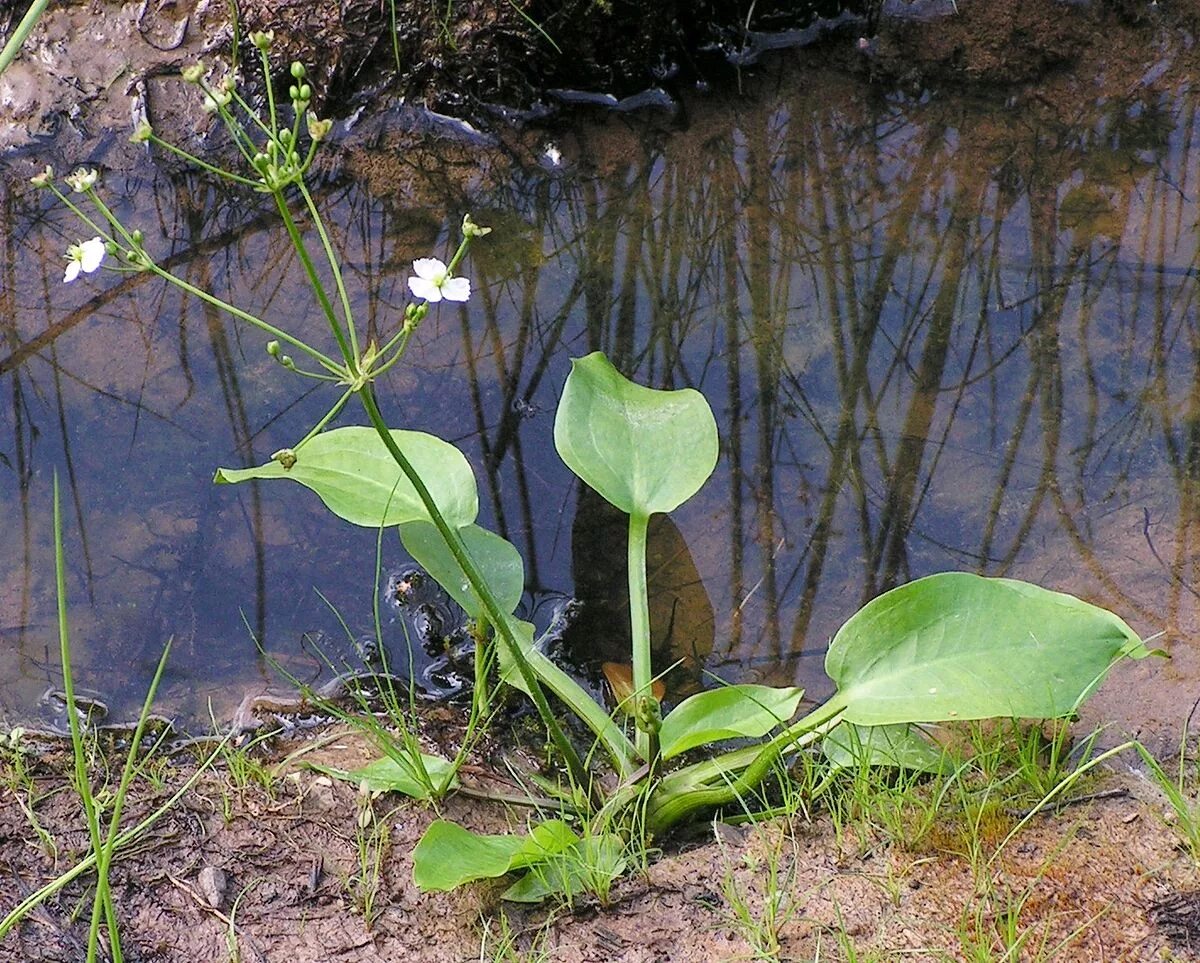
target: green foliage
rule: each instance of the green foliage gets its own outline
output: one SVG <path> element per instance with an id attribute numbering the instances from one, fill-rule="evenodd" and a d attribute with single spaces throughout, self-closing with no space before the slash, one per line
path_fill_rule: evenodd
<path id="1" fill-rule="evenodd" d="M 270 479 L 290 479 L 314 491 L 335 515 L 356 525 L 373 528 L 430 520 L 430 512 L 373 428 L 351 426 L 319 433 L 289 454 L 295 459 L 288 468 L 289 453 L 281 453 L 264 465 L 246 469 L 219 468 L 214 479 L 218 484 Z M 471 524 L 479 511 L 474 473 L 459 449 L 427 433 L 393 429 L 391 437 L 422 478 L 437 480 L 435 503 L 448 523 L 457 528 Z"/>
<path id="2" fill-rule="evenodd" d="M 1124 656 L 1139 658 L 1149 654 L 1139 637 L 1116 615 L 1071 596 L 1015 580 L 985 578 L 962 571 L 921 578 L 877 597 L 848 620 L 835 636 L 825 660 L 827 674 L 838 685 L 837 704 L 845 707 L 844 719 L 863 725 L 1000 717 L 1052 718 L 1069 714 L 1101 682 L 1114 660 Z"/>
<path id="3" fill-rule="evenodd" d="M 422 891 L 449 891 L 467 882 L 487 878 L 498 878 L 511 872 L 545 862 L 553 856 L 567 852 L 579 839 L 562 820 L 550 820 L 534 826 L 527 836 L 475 834 L 455 823 L 445 820 L 435 820 L 425 833 L 413 853 L 414 880 Z"/>
<path id="4" fill-rule="evenodd" d="M 395 791 L 416 799 L 425 800 L 432 798 L 429 789 L 430 785 L 452 787 L 457 785 L 452 764 L 443 757 L 420 753 L 420 762 L 423 771 L 417 771 L 416 764 L 402 757 L 396 758 L 386 756 L 357 769 L 349 771 L 332 767 L 313 764 L 311 768 L 338 779 L 365 786 L 372 793 Z"/>
<path id="5" fill-rule="evenodd" d="M 413 853 L 414 879 L 422 891 L 451 890 L 468 881 L 499 877 L 521 870 L 527 871 L 502 894 L 504 899 L 519 902 L 539 902 L 548 896 L 559 896 L 569 900 L 585 892 L 606 891 L 608 885 L 625 870 L 625 844 L 620 836 L 610 833 L 579 837 L 562 820 L 549 820 L 534 826 L 526 836 L 475 834 L 452 822 L 439 820 L 432 823 Z"/>
<path id="6" fill-rule="evenodd" d="M 698 491 L 716 466 L 718 447 L 716 422 L 704 397 L 696 390 L 660 391 L 637 385 L 620 374 L 602 353 L 595 352 L 573 362 L 556 415 L 553 438 L 561 458 L 574 473 L 616 507 L 630 515 L 644 516 L 673 510 Z"/>
<path id="7" fill-rule="evenodd" d="M 950 761 L 944 749 L 932 743 L 915 728 L 906 724 L 898 724 L 867 727 L 845 722 L 831 731 L 822 741 L 822 753 L 835 768 L 853 768 L 863 766 L 880 766 L 905 769 L 916 772 L 941 773 Z"/>
<path id="8" fill-rule="evenodd" d="M 793 687 L 779 688 L 748 684 L 726 686 L 696 694 L 684 700 L 664 719 L 660 733 L 661 755 L 665 761 L 696 747 L 723 740 L 738 738 L 760 738 L 793 717 L 803 696 L 803 689 Z"/>
<path id="9" fill-rule="evenodd" d="M 471 587 L 468 577 L 433 524 L 425 521 L 413 521 L 400 525 L 400 536 L 405 548 L 417 563 L 421 565 L 472 618 L 478 621 L 486 621 L 486 611 L 478 593 Z M 470 555 L 491 587 L 504 613 L 511 614 L 519 602 L 524 589 L 524 566 L 519 551 L 506 539 L 474 524 L 459 528 L 458 533 Z"/>
<path id="10" fill-rule="evenodd" d="M 653 694 L 646 573 L 646 530 L 650 514 L 672 511 L 697 492 L 715 468 L 719 451 L 715 418 L 697 390 L 656 390 L 630 382 L 599 352 L 573 362 L 554 424 L 555 445 L 571 471 L 629 517 L 628 560 L 636 746 L 585 689 L 536 648 L 532 626 L 512 616 L 523 589 L 523 565 L 513 545 L 473 524 L 479 507 L 474 475 L 464 456 L 450 444 L 426 434 L 390 428 L 378 405 L 373 381 L 398 363 L 433 302 L 469 298 L 469 286 L 455 273 L 470 244 L 488 232 L 465 217 L 461 242 L 448 265 L 430 258 L 416 286 L 432 302 L 411 303 L 377 342 L 360 338 L 338 256 L 305 179 L 330 124 L 309 113 L 312 91 L 302 64 L 292 64 L 291 128 L 267 84 L 267 114 L 259 118 L 231 84 L 210 85 L 202 64 L 184 71 L 252 163 L 247 175 L 228 172 L 193 157 L 195 164 L 233 184 L 272 195 L 337 349 L 328 354 L 299 337 L 172 275 L 145 249 L 141 232 L 127 230 L 94 189 L 98 174 L 82 170 L 67 181 L 96 212 L 88 215 L 55 185 L 51 169 L 34 179 L 89 224 L 123 269 L 152 273 L 270 336 L 267 351 L 286 371 L 336 385 L 340 395 L 307 438 L 255 469 L 220 469 L 217 482 L 288 478 L 313 490 L 336 515 L 359 526 L 400 528 L 405 547 L 472 616 L 481 638 L 494 631 L 501 678 L 531 698 L 570 783 L 557 795 L 585 827 L 604 827 L 581 838 L 560 819 L 544 821 L 525 836 L 478 836 L 441 819 L 433 823 L 414 853 L 414 877 L 423 890 L 440 890 L 524 870 L 509 898 L 601 892 L 624 866 L 630 836 L 662 834 L 701 813 L 743 807 L 787 755 L 822 740 L 834 766 L 887 764 L 934 771 L 933 752 L 907 724 L 994 716 L 1048 718 L 1067 715 L 1099 683 L 1116 658 L 1149 654 L 1140 640 L 1119 617 L 1077 599 L 1011 580 L 948 572 L 904 585 L 867 604 L 838 631 L 825 662 L 838 691 L 830 701 L 795 722 L 801 690 L 736 685 L 693 696 L 664 718 Z M 451 783 L 456 764 L 422 754 L 411 733 L 403 747 L 387 749 L 385 759 L 345 777 L 417 795 Z M 616 781 L 598 779 L 591 753 L 582 757 L 542 689 L 548 689 L 592 731 L 618 773 Z M 764 741 L 675 769 L 664 764 L 689 749 L 732 737 Z M 358 400 L 371 426 L 326 429 L 352 397 Z M 1085 766 L 1054 785 L 1045 802 L 1066 791 Z M 270 36 L 254 37 L 267 75 Z M 383 739 L 384 728 L 367 714 L 363 729 Z M 318 242 L 306 242 L 299 224 L 311 223 Z M 95 864 L 105 869 L 112 852 L 99 848 Z M 310 142 L 306 154 L 297 149 L 302 124 Z M 147 125 L 134 136 L 160 146 Z M 476 684 L 487 681 L 487 663 L 481 660 Z M 318 271 L 310 247 L 325 259 Z"/>

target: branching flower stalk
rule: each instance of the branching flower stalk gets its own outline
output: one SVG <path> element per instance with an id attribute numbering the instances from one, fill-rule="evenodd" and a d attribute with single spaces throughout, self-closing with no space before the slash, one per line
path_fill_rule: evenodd
<path id="1" fill-rule="evenodd" d="M 347 389 L 340 399 L 295 448 L 276 453 L 277 461 L 290 456 L 338 416 L 351 395 L 357 396 L 372 426 L 407 481 L 412 485 L 427 513 L 485 608 L 487 620 L 505 645 L 574 784 L 591 796 L 593 784 L 584 763 L 552 710 L 506 614 L 455 529 L 449 525 L 418 472 L 394 440 L 378 406 L 372 382 L 402 359 L 413 332 L 429 311 L 427 303 L 409 304 L 397 332 L 380 348 L 373 344 L 361 349 L 339 261 L 314 199 L 304 180 L 317 147 L 330 130 L 330 123 L 308 115 L 309 149 L 302 160 L 296 148 L 301 119 L 312 97 L 303 66 L 294 62 L 290 73 L 297 82 L 290 91 L 295 119 L 292 128 L 281 128 L 269 79 L 269 35 L 254 36 L 267 79 L 269 123 L 264 123 L 239 95 L 229 74 L 214 86 L 208 82 L 203 64 L 185 69 L 184 80 L 199 87 L 206 98 L 206 107 L 224 121 L 240 153 L 258 176 L 256 180 L 216 167 L 161 139 L 147 123 L 139 126 L 131 140 L 155 144 L 224 179 L 271 194 L 341 356 L 340 363 L 299 337 L 188 282 L 161 267 L 145 249 L 141 232 L 128 230 L 98 195 L 94 172 L 77 172 L 67 180 L 75 191 L 85 196 L 101 217 L 93 218 L 55 185 L 51 168 L 34 178 L 35 185 L 47 189 L 103 239 L 107 251 L 127 269 L 149 271 L 199 299 L 270 335 L 269 352 L 281 365 L 299 374 L 339 383 Z M 333 305 L 286 198 L 289 188 L 295 188 L 316 231 L 340 301 L 341 317 Z M 474 224 L 468 216 L 463 220 L 461 240 L 443 275 L 448 280 L 467 254 L 471 242 L 491 230 Z M 290 357 L 281 353 L 280 342 L 307 356 L 328 374 L 300 370 Z M 262 150 L 257 149 L 250 130 L 230 110 L 236 105 L 266 138 Z M 621 751 L 610 735 L 608 746 Z"/>

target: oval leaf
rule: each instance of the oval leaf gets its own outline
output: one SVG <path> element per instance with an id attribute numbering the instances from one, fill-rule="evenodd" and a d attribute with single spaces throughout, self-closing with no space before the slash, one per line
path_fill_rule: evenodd
<path id="1" fill-rule="evenodd" d="M 295 451 L 295 461 L 289 469 L 275 459 L 258 467 L 243 469 L 217 469 L 215 483 L 234 483 L 254 479 L 290 479 L 312 490 L 334 514 L 356 525 L 375 528 L 430 518 L 414 488 L 402 474 L 379 436 L 372 427 L 343 427 L 319 434 Z M 450 525 L 456 528 L 473 523 L 478 511 L 477 488 L 471 467 L 460 451 L 445 441 L 420 431 L 392 430 L 391 435 L 431 491 L 434 501 Z"/>
<path id="2" fill-rule="evenodd" d="M 563 821 L 551 820 L 535 826 L 527 836 L 501 835 L 478 835 L 454 823 L 444 820 L 436 820 L 428 828 L 413 852 L 413 875 L 415 883 L 424 893 L 432 890 L 449 891 L 464 883 L 478 879 L 499 877 L 511 871 L 544 862 L 571 847 L 578 838 Z"/>
<path id="3" fill-rule="evenodd" d="M 793 687 L 781 688 L 746 684 L 728 686 L 699 693 L 684 700 L 664 720 L 659 734 L 662 758 L 669 759 L 695 747 L 721 740 L 741 737 L 756 738 L 766 735 L 779 724 L 786 722 L 795 714 L 803 694 L 803 689 Z"/>
<path id="4" fill-rule="evenodd" d="M 469 583 L 462 569 L 454 558 L 437 528 L 429 521 L 415 521 L 400 525 L 400 536 L 405 548 L 412 556 L 473 619 L 483 621 L 485 617 L 483 604 Z M 518 550 L 506 539 L 472 523 L 457 530 L 469 553 L 506 614 L 511 614 L 519 604 L 524 588 L 523 562 Z"/>
<path id="5" fill-rule="evenodd" d="M 945 748 L 934 744 L 916 728 L 907 724 L 865 727 L 843 722 L 830 732 L 822 742 L 822 751 L 835 768 L 856 768 L 863 765 L 908 769 L 915 772 L 940 773 L 946 768 L 950 758 Z"/>
<path id="6" fill-rule="evenodd" d="M 1149 654 L 1135 632 L 1115 614 L 1074 597 L 1015 580 L 986 578 L 968 573 L 944 573 L 917 580 L 879 596 L 854 614 L 836 634 L 826 656 L 826 671 L 838 687 L 837 702 L 845 706 L 844 720 L 864 725 L 994 717 L 1054 718 L 1071 713 L 1102 679 L 1114 661 L 1124 655 L 1139 657 Z"/>
<path id="7" fill-rule="evenodd" d="M 588 485 L 626 514 L 648 516 L 652 513 L 672 511 L 698 491 L 715 468 L 718 452 L 717 428 L 705 397 L 693 389 L 657 390 L 635 384 L 621 375 L 601 352 L 594 352 L 581 359 L 574 359 L 556 415 L 554 433 L 556 447 L 565 464 Z"/>

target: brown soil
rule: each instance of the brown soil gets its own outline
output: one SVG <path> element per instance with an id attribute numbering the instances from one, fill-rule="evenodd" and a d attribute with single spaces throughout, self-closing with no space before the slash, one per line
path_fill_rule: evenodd
<path id="1" fill-rule="evenodd" d="M 921 960 L 962 959 L 972 939 L 982 942 L 982 956 L 1000 960 L 1007 913 L 1027 941 L 1020 959 L 1091 960 L 1182 959 L 1195 921 L 1200 873 L 1164 820 L 1163 804 L 1142 779 L 1110 777 L 1109 783 L 1130 790 L 1034 818 L 991 867 L 968 860 L 949 818 L 914 850 L 833 826 L 827 817 L 738 828 L 702 826 L 696 841 L 669 849 L 615 886 L 606 904 L 587 898 L 570 907 L 530 908 L 501 904 L 496 885 L 477 885 L 452 894 L 421 894 L 411 880 L 411 851 L 435 813 L 426 806 L 387 794 L 366 804 L 353 788 L 296 765 L 289 765 L 268 785 L 236 786 L 228 770 L 214 769 L 122 859 L 114 870 L 114 893 L 128 959 L 140 961 L 244 960 L 249 961 L 447 961 L 536 958 L 564 961 L 711 961 L 755 958 L 738 913 L 765 920 L 773 877 L 778 892 L 779 944 L 768 960 L 845 959 L 847 941 L 859 952 Z M 87 847 L 78 807 L 64 777 L 64 759 L 33 760 L 31 780 L 17 779 L 10 760 L 3 765 L 0 795 L 0 904 L 6 909 L 71 865 Z M 87 881 L 53 897 L 0 945 L 0 961 L 78 961 L 86 941 Z M 478 831 L 501 831 L 520 824 L 524 815 L 459 796 L 445 804 L 441 814 Z M 188 763 L 160 769 L 161 784 L 141 783 L 128 811 L 128 825 L 149 812 L 189 775 Z M 327 745 L 306 758 L 346 768 L 366 762 L 367 754 L 355 734 L 333 729 Z M 361 880 L 358 843 L 363 805 L 385 840 L 377 882 Z M 499 954 L 501 926 L 506 924 L 520 952 L 542 949 L 544 957 Z M 1014 821 L 1010 815 L 981 833 L 992 849 Z M 366 892 L 374 898 L 368 919 L 362 910 Z"/>

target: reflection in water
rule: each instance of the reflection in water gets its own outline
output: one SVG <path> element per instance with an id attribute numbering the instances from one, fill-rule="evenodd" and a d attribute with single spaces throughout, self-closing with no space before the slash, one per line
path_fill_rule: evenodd
<path id="1" fill-rule="evenodd" d="M 486 176 L 474 174 L 476 157 L 369 165 L 366 178 L 333 177 L 320 193 L 359 296 L 358 314 L 385 337 L 401 315 L 409 260 L 448 245 L 444 228 L 467 210 L 497 231 L 474 251 L 472 304 L 431 314 L 410 356 L 381 389 L 397 424 L 441 433 L 463 446 L 479 475 L 483 519 L 523 549 L 531 598 L 578 592 L 587 604 L 569 640 L 579 661 L 593 667 L 622 636 L 623 546 L 553 453 L 550 427 L 569 357 L 602 348 L 626 374 L 652 386 L 701 388 L 718 414 L 723 454 L 713 482 L 658 529 L 678 595 L 660 595 L 655 644 L 669 648 L 684 636 L 708 669 L 731 679 L 799 680 L 820 693 L 819 655 L 840 622 L 875 593 L 948 567 L 1019 576 L 1080 593 L 1129 617 L 1143 633 L 1163 632 L 1176 657 L 1165 675 L 1195 683 L 1200 667 L 1189 646 L 1199 592 L 1194 545 L 1200 477 L 1200 321 L 1197 317 L 1197 95 L 1168 70 L 1153 88 L 1132 86 L 1065 120 L 1048 106 L 886 99 L 830 76 L 766 83 L 752 100 L 701 102 L 683 130 L 582 123 L 563 135 L 564 170 L 548 170 L 497 151 Z M 369 627 L 375 538 L 329 520 L 306 492 L 208 486 L 215 465 L 254 463 L 303 434 L 324 402 L 270 364 L 256 338 L 199 304 L 138 275 L 64 290 L 56 258 L 77 233 L 69 219 L 20 186 L 3 193 L 6 255 L 1 373 L 8 401 L 0 427 L 1 497 L 9 534 L 0 550 L 0 635 L 7 705 L 27 708 L 50 679 L 49 472 L 65 477 L 74 512 L 73 599 L 89 684 L 108 692 L 141 680 L 165 635 L 179 638 L 171 698 L 200 715 L 206 698 L 266 672 L 253 640 L 286 657 L 303 633 L 338 631 L 313 589 L 321 589 L 356 633 Z M 129 186 L 129 210 L 190 282 L 317 329 L 284 234 L 269 217 L 199 181 L 162 175 Z M 1111 716 L 1178 721 L 1185 696 L 1103 710 Z M 402 558 L 398 544 L 384 540 L 385 567 Z"/>

